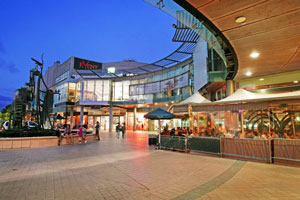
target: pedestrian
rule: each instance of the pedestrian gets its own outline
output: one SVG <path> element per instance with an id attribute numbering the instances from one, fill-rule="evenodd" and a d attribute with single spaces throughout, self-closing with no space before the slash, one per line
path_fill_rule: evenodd
<path id="1" fill-rule="evenodd" d="M 62 136 L 59 129 L 59 128 L 58 124 L 55 128 L 55 132 L 58 139 L 58 146 L 62 145 L 61 144 Z"/>
<path id="2" fill-rule="evenodd" d="M 95 127 L 96 130 L 95 135 L 96 133 L 97 140 L 101 141 L 100 140 L 99 131 L 100 125 L 98 120 Z"/>
<path id="3" fill-rule="evenodd" d="M 119 122 L 116 127 L 116 132 L 117 134 L 116 136 L 119 140 L 120 128 L 121 130 L 120 124 Z"/>
<path id="4" fill-rule="evenodd" d="M 83 128 L 80 124 L 79 128 L 80 126 L 78 133 L 78 134 L 79 143 L 83 143 L 82 142 L 86 143 L 86 140 L 83 134 L 84 134 Z"/>
<path id="5" fill-rule="evenodd" d="M 122 136 L 123 140 L 125 136 L 125 130 L 126 130 L 125 126 L 125 122 L 124 121 L 122 128 L 121 126 Z"/>
<path id="6" fill-rule="evenodd" d="M 73 143 L 73 141 L 72 134 L 70 129 L 70 125 L 68 124 L 65 128 L 65 134 L 67 142 L 68 143 Z"/>

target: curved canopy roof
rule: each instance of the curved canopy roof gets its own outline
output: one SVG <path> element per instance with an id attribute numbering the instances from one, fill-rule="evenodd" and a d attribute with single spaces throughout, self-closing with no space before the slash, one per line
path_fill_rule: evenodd
<path id="1" fill-rule="evenodd" d="M 300 0 L 274 0 L 270 1 L 260 0 L 227 0 L 223 1 L 219 0 L 173 0 L 202 21 L 218 34 L 224 35 L 231 44 L 237 56 L 239 66 L 239 70 L 236 76 L 236 80 L 246 78 L 246 72 L 251 72 L 253 77 L 277 73 L 292 71 L 300 69 L 300 4 Z M 250 55 L 253 51 L 259 52 L 260 56 L 256 58 L 251 58 Z M 246 21 L 242 23 L 237 23 L 236 19 L 241 16 L 245 17 Z"/>
<path id="2" fill-rule="evenodd" d="M 76 70 L 79 75 L 84 78 L 111 78 L 116 77 L 131 76 L 153 72 L 168 68 L 180 63 L 192 57 L 193 52 L 196 45 L 196 42 L 185 41 L 173 52 L 169 55 L 161 59 L 150 64 L 139 63 L 135 62 L 131 62 L 131 65 L 126 65 L 126 62 L 122 62 L 106 63 L 103 64 L 104 68 L 103 70 Z M 114 73 L 109 73 L 106 69 L 110 67 L 114 67 L 114 65 L 118 65 L 118 70 Z M 192 32 L 188 34 L 193 34 Z"/>
<path id="3" fill-rule="evenodd" d="M 198 92 L 196 92 L 196 93 L 189 97 L 183 101 L 175 105 L 181 105 L 196 104 L 204 103 L 208 103 L 212 102 L 210 101 L 204 97 Z"/>

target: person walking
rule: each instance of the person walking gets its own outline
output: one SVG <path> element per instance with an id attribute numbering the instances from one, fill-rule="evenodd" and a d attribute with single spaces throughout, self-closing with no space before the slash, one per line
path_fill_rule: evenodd
<path id="1" fill-rule="evenodd" d="M 55 129 L 55 133 L 58 139 L 58 146 L 62 145 L 61 144 L 62 136 L 59 129 L 59 128 L 58 124 Z"/>
<path id="2" fill-rule="evenodd" d="M 70 125 L 68 124 L 65 128 L 65 134 L 67 142 L 68 143 L 73 143 L 73 141 L 72 134 L 70 129 Z"/>
<path id="3" fill-rule="evenodd" d="M 116 134 L 117 132 L 116 136 L 119 140 L 120 128 L 121 130 L 120 124 L 119 122 L 116 127 Z"/>
<path id="4" fill-rule="evenodd" d="M 85 140 L 83 128 L 80 124 L 80 127 L 78 133 L 79 143 L 83 143 L 81 142 L 87 143 L 86 138 Z"/>
<path id="5" fill-rule="evenodd" d="M 125 122 L 124 121 L 122 128 L 121 126 L 122 136 L 123 140 L 125 136 L 125 130 L 126 130 L 125 126 Z"/>
<path id="6" fill-rule="evenodd" d="M 96 133 L 97 140 L 101 141 L 100 140 L 99 131 L 100 125 L 98 120 L 95 127 L 96 130 L 95 135 Z"/>

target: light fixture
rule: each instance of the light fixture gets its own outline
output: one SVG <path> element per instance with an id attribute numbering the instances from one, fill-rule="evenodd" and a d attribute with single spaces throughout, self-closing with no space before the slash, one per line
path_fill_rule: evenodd
<path id="1" fill-rule="evenodd" d="M 108 69 L 107 67 L 107 72 L 110 73 L 115 73 L 116 70 L 115 67 L 109 67 Z"/>
<path id="2" fill-rule="evenodd" d="M 263 78 L 258 79 L 261 81 L 262 81 L 265 79 Z"/>
<path id="3" fill-rule="evenodd" d="M 252 74 L 252 72 L 246 72 L 246 76 L 251 76 Z"/>
<path id="4" fill-rule="evenodd" d="M 250 54 L 250 57 L 255 58 L 257 58 L 260 54 L 258 52 L 254 51 Z"/>
<path id="5" fill-rule="evenodd" d="M 174 103 L 174 101 L 171 101 L 171 103 Z"/>
<path id="6" fill-rule="evenodd" d="M 294 83 L 298 83 L 300 81 L 296 80 L 294 81 L 292 82 Z"/>
<path id="7" fill-rule="evenodd" d="M 242 23 L 246 21 L 246 17 L 244 16 L 240 16 L 236 18 L 235 21 L 237 23 Z"/>
<path id="8" fill-rule="evenodd" d="M 168 104 L 165 105 L 168 106 Z"/>

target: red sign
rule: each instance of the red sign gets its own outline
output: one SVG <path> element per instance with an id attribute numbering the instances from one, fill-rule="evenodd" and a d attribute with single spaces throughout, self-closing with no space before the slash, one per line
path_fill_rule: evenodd
<path id="1" fill-rule="evenodd" d="M 95 70 L 102 69 L 102 63 L 99 63 L 83 59 L 77 58 L 75 58 L 74 63 L 74 69 L 83 70 Z"/>
<path id="2" fill-rule="evenodd" d="M 80 64 L 80 68 L 91 69 L 98 69 L 98 65 L 89 64 L 89 61 L 86 62 L 86 64 L 84 60 L 81 60 Z"/>

